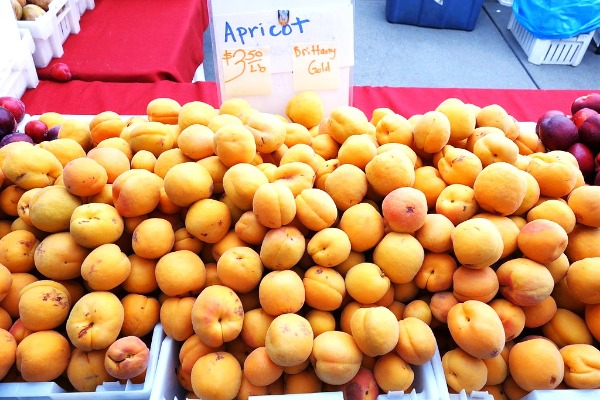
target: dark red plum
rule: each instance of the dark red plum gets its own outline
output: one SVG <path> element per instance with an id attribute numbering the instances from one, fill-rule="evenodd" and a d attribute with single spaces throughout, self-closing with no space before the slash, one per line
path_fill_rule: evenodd
<path id="1" fill-rule="evenodd" d="M 588 108 L 582 108 L 572 115 L 571 118 L 577 127 L 579 128 L 583 123 L 589 116 L 598 114 L 598 112 L 592 109 Z"/>
<path id="2" fill-rule="evenodd" d="M 49 141 L 57 139 L 61 127 L 62 126 L 58 125 L 47 130 L 44 140 Z"/>
<path id="3" fill-rule="evenodd" d="M 538 134 L 543 145 L 549 150 L 565 150 L 579 141 L 579 135 L 578 130 L 573 121 L 568 116 L 564 115 L 556 115 L 542 120 L 538 127 Z"/>
<path id="4" fill-rule="evenodd" d="M 573 115 L 580 109 L 585 108 L 589 108 L 594 110 L 600 113 L 600 93 L 589 93 L 589 94 L 578 97 L 572 102 L 571 109 L 571 114 Z"/>
<path id="5" fill-rule="evenodd" d="M 21 122 L 24 118 L 26 112 L 25 109 L 25 105 L 21 99 L 9 96 L 0 97 L 0 106 L 5 108 L 11 112 L 16 120 L 17 124 Z"/>
<path id="6" fill-rule="evenodd" d="M 592 151 L 596 153 L 600 151 L 600 114 L 596 114 L 591 116 L 586 119 L 578 129 L 579 135 L 579 140 L 583 143 L 587 145 Z"/>
<path id="7" fill-rule="evenodd" d="M 595 159 L 594 154 L 585 144 L 578 142 L 569 147 L 567 150 L 570 153 L 575 157 L 579 165 L 579 168 L 584 176 L 585 177 L 589 177 L 594 172 L 595 166 Z"/>
<path id="8" fill-rule="evenodd" d="M 24 133 L 31 137 L 34 143 L 39 143 L 45 140 L 48 129 L 47 125 L 43 121 L 39 120 L 30 120 L 25 124 L 24 129 Z"/>
<path id="9" fill-rule="evenodd" d="M 10 143 L 17 142 L 28 142 L 33 144 L 33 140 L 27 135 L 23 133 L 18 132 L 14 132 L 7 135 L 3 137 L 0 141 L 0 148 Z"/>
<path id="10" fill-rule="evenodd" d="M 17 127 L 17 123 L 15 118 L 11 112 L 7 109 L 0 106 L 0 137 L 2 137 L 16 131 Z"/>

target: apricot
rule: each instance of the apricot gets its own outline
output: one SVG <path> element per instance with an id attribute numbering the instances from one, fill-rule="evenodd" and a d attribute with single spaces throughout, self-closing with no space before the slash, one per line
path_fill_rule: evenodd
<path id="1" fill-rule="evenodd" d="M 9 288 L 4 294 L 4 298 L 0 302 L 0 307 L 4 309 L 12 319 L 19 319 L 19 311 L 18 307 L 20 290 L 27 285 L 38 280 L 38 278 L 32 274 L 27 272 L 15 273 L 11 273 L 12 280 Z"/>
<path id="2" fill-rule="evenodd" d="M 116 381 L 116 378 L 109 375 L 104 366 L 104 361 L 106 349 L 86 351 L 76 348 L 72 352 L 66 371 L 69 382 L 78 392 L 94 392 L 98 386 L 106 382 Z"/>
<path id="3" fill-rule="evenodd" d="M 317 155 L 321 156 L 324 160 L 331 160 L 336 158 L 340 147 L 340 144 L 335 141 L 335 139 L 328 134 L 319 134 L 313 137 L 310 145 Z"/>
<path id="4" fill-rule="evenodd" d="M 149 121 L 158 121 L 165 124 L 177 124 L 179 114 L 182 108 L 179 102 L 171 98 L 162 97 L 152 99 L 147 105 L 146 112 Z"/>
<path id="5" fill-rule="evenodd" d="M 308 241 L 306 249 L 308 254 L 316 264 L 327 267 L 332 267 L 341 263 L 347 259 L 351 250 L 351 244 L 350 239 L 344 231 L 338 228 L 329 227 L 331 228 L 325 228 L 315 233 Z"/>
<path id="6" fill-rule="evenodd" d="M 40 243 L 34 234 L 26 230 L 20 229 L 9 232 L 0 239 L 0 263 L 3 267 L 3 270 L 7 270 L 10 273 L 23 272 L 27 272 L 31 271 L 35 268 L 34 257 L 35 252 Z M 6 279 L 2 287 L 7 288 Z M 1 300 L 2 295 L 0 295 Z"/>
<path id="7" fill-rule="evenodd" d="M 19 293 L 19 317 L 24 327 L 32 331 L 38 331 L 54 329 L 61 325 L 67 318 L 69 314 L 71 305 L 71 299 L 68 290 L 60 283 L 50 280 L 39 280 L 28 284 L 21 289 Z"/>
<path id="8" fill-rule="evenodd" d="M 120 286 L 129 293 L 148 294 L 152 292 L 158 288 L 155 273 L 155 268 L 157 260 L 146 259 L 139 256 L 134 253 L 128 256 L 131 266 L 130 273 L 125 281 Z"/>
<path id="9" fill-rule="evenodd" d="M 567 199 L 568 206 L 573 210 L 577 223 L 596 228 L 600 227 L 600 210 L 597 205 L 595 199 L 597 199 L 599 194 L 598 188 L 594 186 L 581 186 L 574 189 L 569 195 Z"/>
<path id="10" fill-rule="evenodd" d="M 563 253 L 567 246 L 568 242 L 568 236 L 564 229 L 557 223 L 546 219 L 537 219 L 529 222 L 521 228 L 517 240 L 519 249 L 525 256 L 534 261 L 544 264 L 554 261 Z"/>
<path id="11" fill-rule="evenodd" d="M 282 376 L 284 368 L 274 363 L 269 357 L 265 347 L 261 346 L 256 348 L 245 358 L 243 366 L 243 373 L 246 378 L 252 385 L 259 386 L 266 386 L 273 383 Z"/>
<path id="12" fill-rule="evenodd" d="M 306 270 L 302 279 L 305 291 L 305 300 L 307 304 L 317 310 L 330 311 L 336 310 L 341 305 L 346 292 L 344 278 L 336 270 L 329 268 L 324 268 L 320 266 L 314 266 Z"/>
<path id="13" fill-rule="evenodd" d="M 292 367 L 301 365 L 308 360 L 311 355 L 313 348 L 314 333 L 310 324 L 305 318 L 297 314 L 291 313 L 285 313 L 275 317 L 271 323 L 266 333 L 265 342 L 265 346 L 268 354 L 272 361 L 276 364 L 283 367 Z"/>
<path id="14" fill-rule="evenodd" d="M 136 124 L 130 129 L 128 141 L 134 153 L 143 150 L 150 151 L 156 158 L 163 152 L 173 148 L 176 138 L 168 124 L 158 121 L 149 121 Z"/>
<path id="15" fill-rule="evenodd" d="M 481 108 L 477 114 L 476 119 L 476 126 L 490 126 L 495 127 L 501 130 L 506 133 L 509 129 L 512 124 L 512 120 L 511 117 L 505 109 L 501 106 L 497 104 L 489 104 Z"/>
<path id="16" fill-rule="evenodd" d="M 381 196 L 385 196 L 395 189 L 402 187 L 411 187 L 415 181 L 415 165 L 406 153 L 397 147 L 394 147 L 387 151 L 381 152 L 374 156 L 366 165 L 364 169 L 367 180 L 374 192 Z"/>
<path id="17" fill-rule="evenodd" d="M 123 306 L 118 297 L 111 292 L 103 291 L 94 291 L 83 295 L 72 307 L 66 322 L 66 332 L 71 343 L 76 347 L 86 351 L 102 349 L 106 348 L 115 341 L 121 330 L 124 319 L 124 311 Z"/>
<path id="18" fill-rule="evenodd" d="M 137 150 L 131 159 L 131 169 L 144 169 L 150 172 L 153 172 L 157 159 L 152 153 L 146 150 Z"/>
<path id="19" fill-rule="evenodd" d="M 570 310 L 559 307 L 551 319 L 541 327 L 543 334 L 560 348 L 570 344 L 574 344 L 578 343 L 589 344 L 593 344 L 593 337 L 582 316 Z"/>
<path id="20" fill-rule="evenodd" d="M 550 321 L 552 317 L 553 317 L 557 310 L 557 306 L 556 302 L 552 296 L 548 296 L 545 300 L 530 306 L 526 306 L 520 307 L 524 313 L 525 317 L 525 327 L 530 328 L 535 328 L 540 327 Z"/>
<path id="21" fill-rule="evenodd" d="M 285 114 L 292 122 L 300 124 L 308 129 L 318 125 L 324 117 L 324 106 L 323 101 L 318 93 L 310 91 L 304 91 L 296 94 L 286 102 Z"/>
<path id="22" fill-rule="evenodd" d="M 306 313 L 305 317 L 309 322 L 313 330 L 314 336 L 316 337 L 324 332 L 336 330 L 336 324 L 337 326 L 336 318 L 331 311 L 325 311 L 317 309 L 311 309 Z"/>
<path id="23" fill-rule="evenodd" d="M 292 122 L 286 124 L 286 133 L 284 143 L 286 146 L 291 147 L 298 144 L 304 144 L 310 147 L 312 140 L 312 136 L 308 128 L 301 124 Z M 314 152 L 311 146 L 311 150 Z"/>
<path id="24" fill-rule="evenodd" d="M 47 232 L 58 232 L 68 230 L 71 216 L 74 210 L 83 203 L 81 197 L 72 194 L 63 186 L 47 186 L 36 192 L 31 198 L 29 204 L 29 218 L 32 225 L 41 230 Z"/>
<path id="25" fill-rule="evenodd" d="M 419 318 L 412 317 L 408 317 L 398 321 L 399 331 L 399 336 L 398 341 L 395 347 L 395 352 L 405 361 L 412 365 L 422 365 L 430 361 L 434 356 L 437 350 L 437 342 L 434 333 L 430 326 Z"/>
<path id="26" fill-rule="evenodd" d="M 298 371 L 294 371 L 291 373 L 284 372 L 283 378 L 283 393 L 286 395 L 293 395 L 319 393 L 323 391 L 324 383 L 319 378 L 312 367 L 309 368 L 305 367 Z"/>
<path id="27" fill-rule="evenodd" d="M 31 145 L 29 146 L 23 146 L 13 147 L 7 152 L 1 167 L 5 178 L 9 180 L 19 187 L 26 190 L 38 187 L 43 187 L 53 185 L 56 180 L 62 174 L 63 166 L 53 153 L 43 148 Z"/>
<path id="28" fill-rule="evenodd" d="M 191 382 L 194 394 L 203 399 L 210 400 L 233 400 L 239 392 L 241 385 L 243 372 L 240 364 L 231 353 L 223 351 L 217 351 L 202 356 L 195 362 L 191 372 Z"/>
<path id="29" fill-rule="evenodd" d="M 163 186 L 163 179 L 157 175 L 145 169 L 132 169 L 121 174 L 113 182 L 112 187 L 114 206 L 122 217 L 130 217 L 141 216 L 150 213 L 158 206 L 160 197 L 160 191 Z"/>
<path id="30" fill-rule="evenodd" d="M 206 126 L 214 116 L 218 114 L 219 110 L 216 109 L 211 105 L 201 101 L 191 101 L 181 105 L 178 114 L 178 119 L 177 124 L 182 131 L 188 127 L 193 125 L 200 126 Z"/>
<path id="31" fill-rule="evenodd" d="M 593 304 L 600 303 L 600 297 L 598 289 L 598 269 L 600 266 L 600 257 L 589 257 L 571 263 L 566 272 L 566 283 L 576 299 L 588 304 Z"/>
<path id="32" fill-rule="evenodd" d="M 463 390 L 468 393 L 481 390 L 487 382 L 487 368 L 485 362 L 481 359 L 471 355 L 461 348 L 455 348 L 444 353 L 442 357 L 442 364 L 446 380 L 449 388 L 456 392 L 460 392 Z"/>
<path id="33" fill-rule="evenodd" d="M 419 271 L 423 263 L 425 253 L 423 247 L 415 237 L 407 233 L 388 232 L 376 246 L 373 251 L 373 261 L 389 281 L 395 283 L 405 283 L 411 281 Z"/>
<path id="34" fill-rule="evenodd" d="M 421 289 L 426 289 L 430 292 L 434 293 L 447 290 L 452 286 L 453 275 L 457 268 L 456 260 L 449 254 L 445 253 L 437 253 L 425 252 L 424 258 L 421 267 L 414 278 L 414 283 Z"/>
<path id="35" fill-rule="evenodd" d="M 412 187 L 419 190 L 425 194 L 427 201 L 428 209 L 434 209 L 438 198 L 443 189 L 447 186 L 446 182 L 442 179 L 441 175 L 438 169 L 432 166 L 425 165 L 415 169 L 415 178 Z"/>
<path id="36" fill-rule="evenodd" d="M 473 188 L 460 184 L 451 184 L 442 189 L 435 202 L 435 212 L 448 218 L 455 226 L 473 217 L 479 210 L 479 206 L 475 198 L 475 194 Z"/>
<path id="37" fill-rule="evenodd" d="M 195 303 L 196 297 L 188 296 L 180 297 L 169 297 L 163 300 L 160 306 L 159 314 L 160 322 L 166 335 L 178 341 L 184 341 L 195 333 L 193 328 L 192 317 L 193 308 Z"/>
<path id="38" fill-rule="evenodd" d="M 184 155 L 195 161 L 209 157 L 214 155 L 213 143 L 214 141 L 214 132 L 205 125 L 199 124 L 191 124 L 181 130 L 181 131 L 177 138 L 177 148 L 179 148 Z"/>
<path id="39" fill-rule="evenodd" d="M 417 318 L 429 325 L 432 323 L 433 317 L 431 310 L 428 303 L 423 299 L 412 298 L 405 306 L 402 312 L 402 319 L 413 317 Z"/>
<path id="40" fill-rule="evenodd" d="M 475 198 L 480 207 L 487 211 L 499 214 L 505 216 L 514 213 L 522 203 L 527 191 L 527 182 L 525 177 L 520 170 L 511 164 L 504 162 L 495 162 L 483 168 L 474 183 L 473 187 Z"/>
<path id="41" fill-rule="evenodd" d="M 504 328 L 506 341 L 512 340 L 519 336 L 523 331 L 526 325 L 526 315 L 522 307 L 513 304 L 508 300 L 500 298 L 497 298 L 488 303 L 496 312 L 499 316 L 502 322 Z"/>
<path id="42" fill-rule="evenodd" d="M 310 230 L 317 231 L 332 226 L 336 220 L 338 215 L 336 204 L 329 194 L 323 190 L 315 188 L 303 189 L 295 198 L 296 208 L 296 215 L 300 222 Z"/>
<path id="43" fill-rule="evenodd" d="M 264 112 L 260 112 L 250 115 L 244 126 L 250 131 L 254 138 L 257 152 L 266 154 L 274 152 L 276 150 L 284 143 L 286 134 L 286 123 L 276 115 Z"/>
<path id="44" fill-rule="evenodd" d="M 130 169 L 130 161 L 126 154 L 122 150 L 111 147 L 95 147 L 88 152 L 87 157 L 93 160 L 101 166 L 103 167 L 106 173 L 106 184 L 111 184 L 116 178 L 119 175 L 123 172 Z M 63 182 L 65 177 L 63 169 Z M 69 161 L 76 163 L 76 160 Z M 96 185 L 101 181 L 97 180 Z M 68 165 L 68 163 L 64 166 Z"/>
<path id="45" fill-rule="evenodd" d="M 369 126 L 371 126 L 365 114 L 358 108 L 351 106 L 336 106 L 330 113 L 326 121 L 327 130 L 329 134 L 337 143 L 342 144 L 349 136 L 368 133 L 370 129 Z"/>
<path id="46" fill-rule="evenodd" d="M 490 359 L 485 359 L 483 360 L 486 366 L 487 371 L 487 375 L 486 386 L 481 390 L 484 391 L 487 386 L 492 385 L 499 385 L 503 383 L 506 379 L 508 375 L 508 365 L 503 355 L 502 354 Z"/>
<path id="47" fill-rule="evenodd" d="M 382 145 L 388 143 L 401 143 L 410 146 L 413 142 L 413 127 L 405 117 L 392 111 L 383 116 L 376 121 L 372 120 L 371 123 L 375 125 L 376 129 L 375 136 L 379 145 Z"/>
<path id="48" fill-rule="evenodd" d="M 360 303 L 367 304 L 371 304 L 380 300 L 386 293 L 390 286 L 390 280 L 383 272 L 377 264 L 367 262 L 363 262 L 351 267 L 348 271 L 345 276 L 346 291 L 351 297 Z"/>
<path id="49" fill-rule="evenodd" d="M 7 295 L 11 287 L 13 279 L 11 271 L 4 265 L 0 263 L 0 301 L 2 301 Z"/>
<path id="50" fill-rule="evenodd" d="M 568 234 L 574 229 L 576 222 L 576 217 L 573 211 L 563 199 L 541 198 L 539 202 L 531 208 L 529 210 L 526 215 L 526 218 L 528 222 L 538 219 L 546 219 L 555 222 L 561 226 Z"/>
<path id="51" fill-rule="evenodd" d="M 212 285 L 204 288 L 197 297 L 193 306 L 192 313 L 192 320 L 194 332 L 199 335 L 203 342 L 209 346 L 216 347 L 233 340 L 240 334 L 244 316 L 244 311 L 242 307 L 240 299 L 232 289 L 222 285 Z"/>
<path id="52" fill-rule="evenodd" d="M 251 131 L 245 126 L 234 124 L 228 124 L 214 131 L 213 144 L 214 152 L 227 167 L 242 163 L 250 163 L 256 155 L 257 149 L 255 139 Z"/>
<path id="53" fill-rule="evenodd" d="M 569 387 L 577 389 L 594 389 L 600 387 L 600 350 L 589 344 L 571 344 L 561 348 L 560 353 L 564 361 L 565 365 L 564 381 Z"/>
<path id="54" fill-rule="evenodd" d="M 350 242 L 352 251 L 364 251 L 372 249 L 380 241 L 384 235 L 385 231 L 384 221 L 382 216 L 376 208 L 371 203 L 359 203 L 349 208 L 343 212 L 338 225 L 341 230 L 345 232 Z"/>
<path id="55" fill-rule="evenodd" d="M 120 335 L 123 336 L 134 336 L 143 337 L 151 332 L 160 319 L 160 304 L 157 298 L 141 294 L 131 293 L 127 293 L 121 300 L 124 311 L 124 319 Z"/>
<path id="56" fill-rule="evenodd" d="M 600 305 L 596 304 L 586 304 L 584 310 L 584 319 L 588 328 L 597 341 L 600 336 L 600 324 L 598 324 L 598 320 L 596 318 L 600 312 Z"/>
<path id="57" fill-rule="evenodd" d="M 324 383 L 334 385 L 342 385 L 350 381 L 357 373 L 360 368 L 363 355 L 359 347 L 352 336 L 345 332 L 337 331 L 326 331 L 314 338 L 310 360 L 316 374 Z"/>
<path id="58" fill-rule="evenodd" d="M 479 213 L 474 216 L 476 218 L 483 218 L 492 222 L 496 227 L 500 233 L 502 238 L 504 248 L 500 259 L 503 259 L 513 254 L 518 249 L 517 238 L 520 231 L 519 227 L 511 218 L 497 215 L 486 212 Z"/>
<path id="59" fill-rule="evenodd" d="M 412 367 L 398 355 L 394 352 L 390 352 L 376 359 L 373 369 L 373 373 L 377 383 L 383 392 L 393 391 L 408 391 L 412 384 L 413 384 L 415 375 Z"/>
<path id="60" fill-rule="evenodd" d="M 235 246 L 225 251 L 217 261 L 217 273 L 220 280 L 223 284 L 233 289 L 239 293 L 247 293 L 257 287 L 263 275 L 263 265 L 259 255 L 256 251 L 249 247 L 245 246 Z"/>
<path id="61" fill-rule="evenodd" d="M 490 221 L 484 218 L 473 218 L 457 224 L 451 233 L 451 237 L 454 254 L 458 262 L 469 268 L 482 268 L 490 266 L 500 259 L 504 250 L 504 245 L 502 237 L 497 227 Z"/>
<path id="62" fill-rule="evenodd" d="M 399 331 L 398 321 L 396 317 L 388 308 L 381 306 L 358 308 L 352 315 L 350 322 L 351 332 L 353 338 L 360 349 L 365 355 L 373 357 L 383 355 L 393 350 L 398 343 Z"/>
<path id="63" fill-rule="evenodd" d="M 527 258 L 514 258 L 503 263 L 497 268 L 496 272 L 500 286 L 500 292 L 506 299 L 519 306 L 530 306 L 538 303 L 544 300 L 551 294 L 554 287 L 554 280 L 548 269 L 543 265 Z"/>
<path id="64" fill-rule="evenodd" d="M 447 322 L 450 333 L 453 339 L 458 345 L 462 349 L 470 355 L 481 359 L 492 358 L 501 353 L 505 343 L 505 334 L 501 319 L 494 309 L 489 305 L 483 302 L 476 300 L 469 300 L 455 305 L 449 310 L 447 317 Z"/>
<path id="65" fill-rule="evenodd" d="M 77 278 L 81 276 L 81 265 L 91 250 L 82 246 L 77 243 L 69 232 L 59 232 L 48 235 L 44 238 L 35 249 L 34 256 L 34 261 L 36 269 L 47 278 L 57 280 L 63 280 Z"/>
<path id="66" fill-rule="evenodd" d="M 441 150 L 448 142 L 451 136 L 451 124 L 449 118 L 443 113 L 436 110 L 425 112 L 418 120 L 413 127 L 413 136 L 414 140 L 413 144 L 416 149 L 428 153 L 433 154 Z"/>
<path id="67" fill-rule="evenodd" d="M 437 167 L 441 177 L 447 184 L 461 184 L 472 187 L 477 176 L 483 168 L 481 159 L 475 154 L 468 150 L 448 145 L 447 145 L 442 148 L 440 157 L 437 162 Z"/>
<path id="68" fill-rule="evenodd" d="M 485 135 L 475 142 L 473 146 L 473 152 L 481 161 L 484 167 L 496 162 L 505 162 L 511 164 L 515 164 L 519 154 L 519 147 L 510 139 L 503 135 Z"/>
<path id="69" fill-rule="evenodd" d="M 538 181 L 541 195 L 554 198 L 558 198 L 568 195 L 575 187 L 579 169 L 570 162 L 560 156 L 565 152 L 557 151 L 553 151 L 547 153 L 537 152 L 530 155 L 531 160 L 528 165 L 526 171 L 532 175 Z"/>
<path id="70" fill-rule="evenodd" d="M 328 175 L 325 183 L 324 190 L 331 196 L 339 210 L 343 211 L 354 205 L 359 203 L 363 200 L 367 193 L 367 178 L 365 172 L 359 168 L 351 164 L 345 164 L 339 166 Z"/>
<path id="71" fill-rule="evenodd" d="M 573 262 L 590 257 L 600 257 L 600 249 L 599 245 L 600 241 L 600 228 L 588 227 L 578 223 L 568 235 L 568 242 L 565 253 L 569 261 Z"/>
<path id="72" fill-rule="evenodd" d="M 415 238 L 419 241 L 425 250 L 440 254 L 449 251 L 452 247 L 451 233 L 454 228 L 454 225 L 449 218 L 442 214 L 434 213 L 427 213 L 424 224 L 414 234 Z"/>
<path id="73" fill-rule="evenodd" d="M 102 165 L 92 158 L 88 157 L 81 157 L 70 161 L 64 166 L 62 175 L 63 183 L 69 192 L 77 196 L 90 196 L 99 193 L 108 182 L 108 174 L 106 170 Z"/>
<path id="74" fill-rule="evenodd" d="M 30 334 L 21 340 L 16 349 L 16 356 L 15 363 L 16 367 L 24 381 L 29 382 L 40 382 L 51 381 L 59 377 L 66 369 L 71 355 L 71 351 L 68 340 L 61 334 L 54 330 L 41 330 Z"/>
<path id="75" fill-rule="evenodd" d="M 69 224 L 69 231 L 74 240 L 80 245 L 89 248 L 96 248 L 102 245 L 116 242 L 122 235 L 124 231 L 124 222 L 122 218 L 115 207 L 109 204 L 101 203 L 87 203 L 76 207 L 72 212 Z"/>
<path id="76" fill-rule="evenodd" d="M 498 292 L 499 288 L 498 279 L 494 270 L 488 266 L 481 268 L 471 268 L 464 266 L 459 266 L 454 272 L 452 278 L 452 283 L 454 297 L 459 301 L 474 300 L 478 300 L 486 303 L 492 300 Z"/>
<path id="77" fill-rule="evenodd" d="M 366 400 L 375 400 L 380 393 L 380 390 L 372 370 L 366 367 L 361 367 L 355 376 L 345 384 L 340 386 L 344 397 L 349 399 L 354 398 L 358 398 Z"/>
<path id="78" fill-rule="evenodd" d="M 118 379 L 131 379 L 141 374 L 147 369 L 150 353 L 149 349 L 143 340 L 135 336 L 126 336 L 118 339 L 108 347 L 105 354 L 104 363 L 106 370 L 110 375 Z"/>
<path id="79" fill-rule="evenodd" d="M 232 223 L 232 217 L 230 208 L 223 202 L 209 198 L 199 200 L 190 205 L 185 216 L 185 228 L 195 237 L 205 243 L 215 243 L 222 239 L 229 230 Z"/>
<path id="80" fill-rule="evenodd" d="M 565 371 L 563 359 L 556 345 L 546 338 L 538 337 L 518 342 L 510 349 L 508 362 L 510 374 L 518 386 L 527 391 L 556 389 L 563 380 Z M 532 357 L 531 354 L 536 354 L 536 357 Z"/>
<path id="81" fill-rule="evenodd" d="M 521 175 L 525 177 L 526 183 L 526 192 L 521 204 L 514 213 L 514 215 L 523 215 L 536 205 L 539 200 L 540 196 L 540 190 L 539 185 L 536 179 L 531 175 L 525 171 L 521 171 Z"/>
<path id="82" fill-rule="evenodd" d="M 272 270 L 285 270 L 290 269 L 298 263 L 302 257 L 306 249 L 306 239 L 299 229 L 291 225 L 269 230 L 266 234 L 260 248 L 259 254 L 264 266 Z"/>

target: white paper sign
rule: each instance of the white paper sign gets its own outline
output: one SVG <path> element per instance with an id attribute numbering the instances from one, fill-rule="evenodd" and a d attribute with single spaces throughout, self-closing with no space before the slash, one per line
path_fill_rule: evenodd
<path id="1" fill-rule="evenodd" d="M 284 115 L 287 101 L 300 91 L 311 90 L 317 92 L 323 98 L 326 115 L 337 106 L 351 104 L 352 68 L 354 64 L 354 34 L 353 19 L 354 9 L 352 0 L 304 1 L 280 0 L 259 0 L 250 2 L 239 0 L 213 0 L 210 4 L 212 39 L 220 101 L 235 97 L 243 97 L 259 110 Z"/>

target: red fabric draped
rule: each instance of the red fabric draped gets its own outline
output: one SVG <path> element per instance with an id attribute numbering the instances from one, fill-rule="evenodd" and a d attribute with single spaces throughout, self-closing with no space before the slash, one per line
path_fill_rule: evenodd
<path id="1" fill-rule="evenodd" d="M 70 68 L 74 79 L 86 81 L 137 82 L 152 82 L 162 80 L 168 80 L 180 82 L 191 82 L 196 69 L 203 61 L 203 35 L 208 26 L 208 12 L 206 0 L 96 0 L 94 9 L 85 12 L 80 21 L 81 31 L 68 37 L 63 46 L 64 54 L 61 58 L 53 59 L 48 67 L 37 69 L 40 80 L 51 79 L 50 69 L 54 63 L 61 62 L 66 63 Z"/>
<path id="2" fill-rule="evenodd" d="M 32 115 L 40 114 L 47 111 L 53 111 L 65 114 L 88 115 L 110 110 L 121 114 L 134 115 L 144 114 L 149 101 L 158 97 L 170 97 L 183 104 L 190 101 L 199 100 L 218 107 L 217 87 L 214 82 L 181 83 L 169 81 L 161 81 L 149 83 L 87 82 L 74 80 L 66 83 L 47 81 L 41 81 L 37 88 L 26 91 L 22 98 L 27 107 L 27 112 Z M 378 87 L 359 86 L 353 89 L 353 105 L 366 113 L 369 118 L 375 108 L 387 107 L 407 118 L 415 114 L 421 114 L 434 109 L 444 100 L 451 97 L 482 107 L 491 104 L 498 104 L 519 121 L 535 121 L 545 111 L 556 109 L 568 114 L 573 100 L 580 95 L 591 93 L 593 90 L 535 90 L 501 89 L 414 88 Z"/>

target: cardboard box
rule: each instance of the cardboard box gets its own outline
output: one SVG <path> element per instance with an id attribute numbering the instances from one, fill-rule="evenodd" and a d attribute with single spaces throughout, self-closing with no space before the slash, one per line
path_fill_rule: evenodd
<path id="1" fill-rule="evenodd" d="M 393 23 L 413 25 L 422 27 L 463 30 L 470 31 L 474 29 L 483 5 L 483 0 L 386 0 L 386 18 L 388 22 Z"/>

